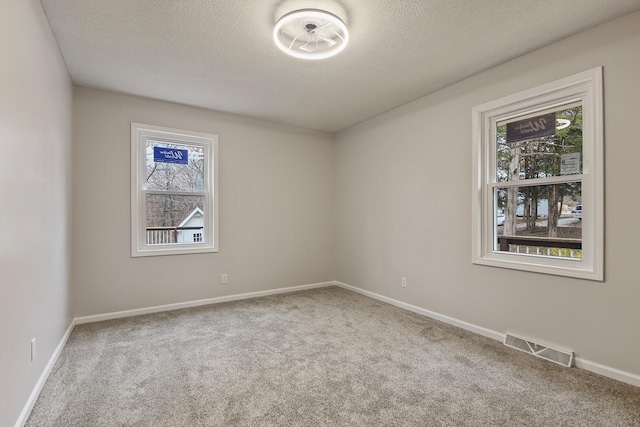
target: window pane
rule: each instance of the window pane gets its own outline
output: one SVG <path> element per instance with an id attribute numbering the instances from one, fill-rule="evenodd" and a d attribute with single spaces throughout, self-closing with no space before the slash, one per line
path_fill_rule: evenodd
<path id="1" fill-rule="evenodd" d="M 582 105 L 578 104 L 572 104 L 526 116 L 517 117 L 508 121 L 498 123 L 496 137 L 497 155 L 496 162 L 497 168 L 496 173 L 498 182 L 550 177 L 563 175 L 582 174 Z"/>
<path id="2" fill-rule="evenodd" d="M 146 245 L 160 244 L 199 243 L 204 242 L 204 196 L 192 196 L 147 194 L 146 199 Z"/>
<path id="3" fill-rule="evenodd" d="M 495 231 L 494 250 L 524 253 L 534 255 L 557 256 L 576 258 L 582 258 L 582 190 L 580 181 L 567 183 L 533 186 L 509 187 L 497 188 L 494 193 L 494 217 Z"/>
<path id="4" fill-rule="evenodd" d="M 147 139 L 146 146 L 147 190 L 156 190 L 198 192 L 204 192 L 204 148 L 199 146 L 193 146 L 160 142 Z"/>

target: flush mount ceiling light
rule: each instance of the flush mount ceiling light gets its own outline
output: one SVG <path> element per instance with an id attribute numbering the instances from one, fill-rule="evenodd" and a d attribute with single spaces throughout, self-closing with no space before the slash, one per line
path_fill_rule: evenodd
<path id="1" fill-rule="evenodd" d="M 348 30 L 344 22 L 334 14 L 325 11 L 314 9 L 303 9 L 291 12 L 281 17 L 275 25 L 273 36 L 275 44 L 284 52 L 294 57 L 311 60 L 328 58 L 341 52 L 347 45 L 349 37 Z"/>

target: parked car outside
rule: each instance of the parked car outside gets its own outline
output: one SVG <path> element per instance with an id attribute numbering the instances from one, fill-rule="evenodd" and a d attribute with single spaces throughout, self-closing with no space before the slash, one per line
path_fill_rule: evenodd
<path id="1" fill-rule="evenodd" d="M 582 219 L 582 205 L 580 204 L 576 206 L 575 212 L 573 216 L 581 221 Z"/>
<path id="2" fill-rule="evenodd" d="M 496 225 L 499 226 L 504 225 L 505 219 L 505 215 L 500 213 L 499 212 L 496 216 Z"/>

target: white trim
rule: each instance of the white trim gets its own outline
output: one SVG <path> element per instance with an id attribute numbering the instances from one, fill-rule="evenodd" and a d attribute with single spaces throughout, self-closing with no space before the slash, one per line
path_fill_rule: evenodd
<path id="1" fill-rule="evenodd" d="M 469 331 L 498 341 L 504 341 L 505 334 L 460 320 L 435 312 L 397 300 L 368 291 L 340 282 L 335 282 L 337 286 L 366 296 L 404 309 L 451 325 L 456 326 Z"/>
<path id="2" fill-rule="evenodd" d="M 640 387 L 640 375 L 635 374 L 597 363 L 584 359 L 576 357 L 574 360 L 576 367 L 625 383 L 638 387 Z"/>
<path id="3" fill-rule="evenodd" d="M 205 305 L 246 299 L 305 290 L 333 286 L 337 285 L 335 281 L 326 282 L 275 289 L 200 300 L 131 310 L 108 313 L 97 315 L 77 317 L 73 319 L 42 373 L 23 409 L 15 423 L 15 427 L 23 427 L 27 421 L 45 383 L 53 367 L 57 361 L 73 330 L 76 325 L 147 314 L 174 310 Z"/>
<path id="4" fill-rule="evenodd" d="M 602 66 L 531 89 L 479 105 L 472 108 L 472 264 L 483 265 L 599 281 L 603 281 L 604 212 L 603 137 L 603 109 Z M 519 254 L 494 250 L 494 244 L 496 239 L 493 192 L 494 188 L 550 184 L 561 182 L 580 181 L 582 185 L 582 204 L 589 216 L 582 219 L 582 258 L 578 259 Z M 496 177 L 495 134 L 496 124 L 516 117 L 520 117 L 581 101 L 583 108 L 583 174 L 522 181 L 498 182 Z"/>
<path id="5" fill-rule="evenodd" d="M 50 358 L 32 391 L 15 424 L 15 427 L 21 427 L 25 425 L 48 377 L 59 357 L 75 325 L 75 319 L 71 321 L 71 322 L 65 333 Z"/>
<path id="6" fill-rule="evenodd" d="M 304 285 L 219 297 L 138 309 L 78 317 L 74 318 L 48 362 L 16 422 L 14 427 L 23 427 L 27 420 L 51 371 L 63 349 L 75 325 L 97 322 L 101 321 L 174 310 L 272 295 L 332 286 L 336 286 L 398 307 L 463 329 L 499 341 L 504 342 L 505 334 L 444 315 L 347 284 L 337 281 L 330 281 Z M 640 387 L 640 375 L 631 373 L 576 357 L 574 359 L 576 367 L 628 384 Z"/>
<path id="7" fill-rule="evenodd" d="M 176 129 L 131 122 L 131 257 L 137 257 L 219 252 L 218 205 L 219 201 L 218 192 L 218 136 L 213 134 Z M 187 195 L 192 195 L 204 197 L 204 221 L 203 242 L 191 243 L 146 245 L 146 233 L 145 198 L 146 194 Z M 205 173 L 202 192 L 146 190 L 146 146 L 148 139 L 184 145 L 201 147 L 204 151 Z"/>
<path id="8" fill-rule="evenodd" d="M 320 283 L 304 285 L 261 291 L 197 300 L 151 307 L 121 311 L 88 316 L 77 317 L 74 324 L 82 324 L 141 315 L 175 310 L 213 304 L 267 296 L 324 287 L 333 286 L 335 282 L 324 282 Z"/>
<path id="9" fill-rule="evenodd" d="M 352 291 L 377 300 L 426 316 L 480 335 L 493 339 L 497 341 L 504 342 L 506 334 L 476 325 L 435 312 L 384 296 L 350 285 L 336 281 L 335 285 L 347 290 Z M 576 367 L 582 369 L 628 384 L 638 387 L 640 387 L 640 375 L 624 371 L 608 366 L 589 361 L 578 357 L 574 357 L 574 362 Z"/>

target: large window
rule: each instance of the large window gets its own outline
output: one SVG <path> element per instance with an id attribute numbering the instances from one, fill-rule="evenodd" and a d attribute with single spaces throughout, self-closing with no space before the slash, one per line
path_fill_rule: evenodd
<path id="1" fill-rule="evenodd" d="M 132 231 L 132 256 L 166 255 L 191 253 L 214 252 L 218 251 L 216 174 L 217 168 L 217 136 L 135 123 L 131 123 L 132 168 L 132 207 L 131 211 Z"/>
<path id="2" fill-rule="evenodd" d="M 473 221 L 473 263 L 598 280 L 603 280 L 603 202 L 602 79 L 601 67 L 473 108 L 474 170 Z"/>

